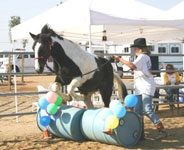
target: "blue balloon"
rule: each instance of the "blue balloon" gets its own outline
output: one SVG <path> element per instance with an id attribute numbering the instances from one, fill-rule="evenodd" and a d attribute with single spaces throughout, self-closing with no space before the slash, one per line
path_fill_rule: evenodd
<path id="1" fill-rule="evenodd" d="M 40 123 L 41 125 L 46 127 L 47 126 L 50 124 L 51 120 L 50 116 L 42 116 L 40 119 Z"/>
<path id="2" fill-rule="evenodd" d="M 49 103 L 45 97 L 41 97 L 43 98 L 40 98 L 38 102 L 38 106 L 42 109 L 46 109 L 49 104 Z"/>
<path id="3" fill-rule="evenodd" d="M 127 95 L 124 100 L 124 103 L 126 107 L 134 107 L 137 103 L 138 100 L 136 96 L 132 94 L 128 95 Z"/>
<path id="4" fill-rule="evenodd" d="M 112 100 L 109 105 L 109 108 L 113 111 L 115 108 L 116 110 L 116 107 L 120 105 L 121 107 L 122 105 L 120 100 Z"/>
<path id="5" fill-rule="evenodd" d="M 126 108 L 124 106 L 120 105 L 116 106 L 116 109 L 113 110 L 113 114 L 118 118 L 121 118 L 125 116 L 126 112 Z"/>

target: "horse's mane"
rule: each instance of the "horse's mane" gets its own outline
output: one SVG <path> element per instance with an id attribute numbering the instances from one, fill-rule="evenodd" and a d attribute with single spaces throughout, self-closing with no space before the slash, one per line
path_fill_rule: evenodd
<path id="1" fill-rule="evenodd" d="M 59 36 L 54 30 L 50 28 L 48 24 L 44 25 L 44 26 L 41 31 L 41 34 L 50 34 L 52 36 L 59 37 L 57 38 L 63 39 L 63 37 Z"/>
<path id="2" fill-rule="evenodd" d="M 41 31 L 41 34 L 56 34 L 49 26 L 47 23 L 46 25 L 44 25 Z"/>

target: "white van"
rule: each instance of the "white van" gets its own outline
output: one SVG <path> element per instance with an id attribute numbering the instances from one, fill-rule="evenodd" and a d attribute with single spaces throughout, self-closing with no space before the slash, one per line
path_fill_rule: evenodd
<path id="1" fill-rule="evenodd" d="M 25 54 L 17 54 L 15 58 L 16 73 L 17 72 L 35 72 L 34 65 L 34 61 L 35 59 L 34 54 L 31 50 L 32 53 L 28 52 L 23 53 Z M 0 57 L 0 73 L 6 73 L 8 72 L 9 60 L 8 55 L 6 54 L 1 54 Z M 51 68 L 53 67 L 53 63 L 51 58 L 49 58 L 47 63 Z M 11 60 L 11 66 L 13 71 L 13 60 Z M 46 68 L 45 67 L 44 72 L 48 72 L 50 71 Z M 22 64 L 23 61 L 23 66 Z M 24 57 L 24 61 L 23 59 Z M 23 68 L 24 66 L 24 70 Z"/>
<path id="2" fill-rule="evenodd" d="M 16 55 L 15 63 L 16 65 L 16 72 L 24 72 L 22 71 L 27 72 L 33 72 L 35 71 L 34 66 L 34 59 L 35 61 L 34 56 L 34 54 L 30 54 L 25 52 L 25 54 L 20 54 Z M 24 61 L 23 59 L 24 57 Z M 22 63 L 23 61 L 23 65 Z"/>
<path id="3" fill-rule="evenodd" d="M 35 62 L 35 56 L 33 52 L 32 54 L 28 53 L 26 55 L 26 51 L 25 54 L 20 54 L 16 56 L 16 72 L 21 72 L 23 71 L 22 66 L 22 60 L 24 57 L 23 63 L 24 61 L 24 72 L 35 72 L 34 64 Z M 47 63 L 49 67 L 53 68 L 53 62 L 52 58 L 49 58 L 47 62 Z M 45 72 L 49 72 L 49 71 L 45 66 L 44 71 Z"/>
<path id="4" fill-rule="evenodd" d="M 1 57 L 0 60 L 0 73 L 7 73 L 8 72 L 8 68 L 9 64 L 8 66 L 9 62 L 8 57 L 4 58 L 6 57 Z"/>

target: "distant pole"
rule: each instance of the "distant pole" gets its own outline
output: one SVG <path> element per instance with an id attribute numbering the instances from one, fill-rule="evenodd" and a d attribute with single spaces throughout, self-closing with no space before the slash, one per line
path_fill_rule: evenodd
<path id="1" fill-rule="evenodd" d="M 8 73 L 8 83 L 9 91 L 11 91 L 11 72 L 12 68 L 11 61 L 11 56 L 12 55 L 8 54 L 8 71 L 7 69 Z"/>
<path id="2" fill-rule="evenodd" d="M 107 53 L 106 46 L 107 37 L 105 28 L 105 24 L 103 27 L 104 28 L 102 34 L 103 34 L 102 37 L 102 41 L 104 45 L 104 54 L 106 54 Z M 105 58 L 107 57 L 105 56 L 104 56 Z"/>
<path id="3" fill-rule="evenodd" d="M 12 39 L 12 35 L 11 31 L 12 27 L 13 27 L 21 23 L 21 20 L 19 16 L 11 16 L 11 20 L 9 22 L 10 36 L 12 51 L 12 53 L 15 49 L 15 45 L 13 44 L 15 44 L 15 40 Z M 14 92 L 17 93 L 17 81 L 16 74 L 15 74 L 14 75 L 14 79 L 13 77 L 14 81 Z M 16 56 L 17 55 L 13 54 L 13 69 L 14 73 L 17 73 L 16 72 L 16 66 L 15 62 L 16 64 L 15 58 L 16 60 Z M 18 98 L 16 94 L 15 97 L 15 112 L 18 113 Z M 20 121 L 18 120 L 18 116 L 16 116 L 16 122 Z"/>
<path id="4" fill-rule="evenodd" d="M 10 54 L 8 56 L 9 63 L 8 61 L 8 84 L 10 92 L 11 90 L 11 76 L 12 64 L 11 66 L 12 59 L 10 58 L 12 58 Z M 12 45 L 12 36 L 11 29 L 9 26 L 9 36 L 10 44 Z M 12 51 L 13 53 L 13 48 Z M 11 47 L 12 47 L 13 46 L 11 46 Z"/>
<path id="5" fill-rule="evenodd" d="M 91 39 L 91 23 L 89 26 L 89 51 L 90 53 L 94 53 L 92 49 L 92 47 L 91 42 L 92 44 Z"/>
<path id="6" fill-rule="evenodd" d="M 14 79 L 13 77 L 14 81 L 14 93 L 17 93 L 17 81 L 16 74 L 14 74 Z M 16 56 L 14 53 L 13 58 L 13 72 L 16 73 L 16 65 L 15 62 L 16 64 L 15 58 L 16 60 Z M 15 112 L 18 113 L 18 98 L 16 94 L 15 97 Z M 14 42 L 13 41 L 12 46 L 13 48 L 12 48 L 14 52 Z M 17 115 L 16 118 L 16 122 L 19 122 L 18 117 Z"/>

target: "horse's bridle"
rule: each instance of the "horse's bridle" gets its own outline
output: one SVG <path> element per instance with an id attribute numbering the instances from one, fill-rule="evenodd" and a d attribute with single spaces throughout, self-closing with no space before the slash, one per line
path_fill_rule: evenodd
<path id="1" fill-rule="evenodd" d="M 39 57 L 34 58 L 36 61 L 36 59 L 40 60 L 44 60 L 47 61 L 47 59 L 45 57 L 41 56 Z"/>
<path id="2" fill-rule="evenodd" d="M 53 72 L 51 73 L 56 73 L 52 68 L 48 66 L 47 61 L 48 58 L 43 57 L 45 56 L 39 56 L 41 57 L 37 57 L 33 58 L 36 60 L 36 59 L 40 60 L 44 60 L 45 62 L 46 67 L 50 70 L 49 71 Z M 39 41 L 36 41 L 33 45 L 32 49 L 34 50 L 35 47 L 37 42 Z M 51 47 L 53 44 L 53 42 L 49 42 L 50 50 L 51 48 Z"/>
<path id="3" fill-rule="evenodd" d="M 44 60 L 45 62 L 46 67 L 50 70 L 48 71 L 51 71 L 53 73 L 57 74 L 52 68 L 48 66 L 47 61 L 48 58 L 46 58 L 42 56 L 39 57 L 37 57 L 33 59 Z"/>

